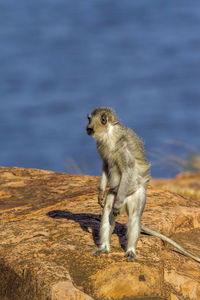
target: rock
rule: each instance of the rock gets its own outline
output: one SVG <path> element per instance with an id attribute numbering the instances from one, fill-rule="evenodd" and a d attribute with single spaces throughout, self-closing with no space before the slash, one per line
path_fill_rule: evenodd
<path id="1" fill-rule="evenodd" d="M 59 282 L 52 287 L 51 292 L 51 299 L 58 300 L 63 300 L 67 299 L 74 300 L 78 299 L 79 300 L 90 300 L 94 299 L 92 298 L 86 294 L 75 288 L 71 280 L 69 280 L 67 281 Z"/>
<path id="2" fill-rule="evenodd" d="M 160 187 L 167 190 L 174 192 L 183 196 L 187 198 L 200 200 L 200 173 L 191 173 L 187 172 L 187 173 L 180 174 L 175 177 L 176 178 L 170 179 L 152 179 L 151 182 L 154 186 Z"/>
<path id="3" fill-rule="evenodd" d="M 40 170 L 17 168 L 2 168 L 0 170 L 0 268 L 0 300 L 33 300 L 97 299 L 175 299 L 200 299 L 200 263 L 186 257 L 177 252 L 172 246 L 165 244 L 158 238 L 141 234 L 137 250 L 138 258 L 136 263 L 127 263 L 124 254 L 126 242 L 125 234 L 127 217 L 123 215 L 118 218 L 112 238 L 110 254 L 94 257 L 91 252 L 98 245 L 100 220 L 102 211 L 97 202 L 97 189 L 99 177 L 79 176 Z M 159 181 L 152 180 L 147 195 L 147 202 L 143 217 L 143 223 L 151 228 L 171 237 L 192 253 L 200 256 L 200 203 L 198 198 L 194 197 L 190 199 L 163 188 Z M 184 185 L 191 184 L 192 176 L 187 180 L 183 175 Z M 181 177 L 174 179 L 175 185 L 181 186 Z M 173 186 L 172 179 L 169 186 Z"/>

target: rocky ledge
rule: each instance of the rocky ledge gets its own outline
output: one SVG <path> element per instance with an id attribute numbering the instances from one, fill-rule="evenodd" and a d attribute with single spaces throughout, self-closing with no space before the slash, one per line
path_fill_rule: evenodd
<path id="1" fill-rule="evenodd" d="M 112 238 L 111 254 L 94 257 L 91 252 L 98 244 L 101 209 L 97 203 L 97 189 L 99 178 L 87 176 L 77 176 L 41 170 L 17 168 L 2 168 L 0 170 L 0 270 L 0 300 L 32 300 L 101 299 L 190 299 L 200 299 L 200 263 L 186 257 L 177 252 L 173 247 L 152 236 L 141 234 L 137 249 L 138 259 L 136 263 L 127 263 L 124 254 L 126 242 L 125 238 L 127 217 L 123 215 L 118 218 Z M 194 254 L 200 255 L 200 209 L 199 186 L 200 174 L 186 174 L 178 177 L 171 181 L 153 180 L 148 190 L 147 201 L 142 223 L 172 238 Z M 184 190 L 187 184 L 195 192 L 186 196 Z M 178 193 L 174 190 L 179 186 Z"/>

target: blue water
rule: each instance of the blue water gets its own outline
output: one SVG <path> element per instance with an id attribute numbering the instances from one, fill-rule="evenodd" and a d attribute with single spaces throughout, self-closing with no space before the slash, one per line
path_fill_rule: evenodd
<path id="1" fill-rule="evenodd" d="M 167 1 L 131 0 L 116 1 L 106 0 L 27 0 L 1 0 L 0 6 L 0 165 L 29 167 L 84 174 L 99 175 L 101 167 L 93 139 L 85 134 L 85 128 L 87 121 L 86 116 L 93 108 L 104 105 L 114 108 L 122 122 L 136 131 L 144 140 L 148 158 L 152 165 L 152 175 L 166 177 L 175 175 L 179 171 L 169 159 L 169 154 L 185 158 L 192 148 L 200 150 L 200 2 L 184 0 Z"/>

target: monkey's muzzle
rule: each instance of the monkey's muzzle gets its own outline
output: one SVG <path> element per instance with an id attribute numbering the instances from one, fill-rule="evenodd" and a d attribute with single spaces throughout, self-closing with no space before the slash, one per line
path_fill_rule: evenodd
<path id="1" fill-rule="evenodd" d="M 86 129 L 88 135 L 93 135 L 94 133 L 94 132 L 93 128 L 89 127 L 88 125 Z"/>

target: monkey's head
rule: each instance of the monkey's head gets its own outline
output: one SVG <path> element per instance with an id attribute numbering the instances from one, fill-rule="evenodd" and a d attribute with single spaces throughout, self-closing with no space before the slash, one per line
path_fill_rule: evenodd
<path id="1" fill-rule="evenodd" d="M 104 107 L 100 107 L 95 109 L 94 109 L 91 114 L 88 115 L 88 124 L 86 128 L 88 135 L 90 135 L 94 137 L 94 138 L 98 140 L 103 138 L 108 132 L 111 127 L 112 126 L 118 124 L 119 122 L 116 116 L 114 111 L 110 108 Z"/>

